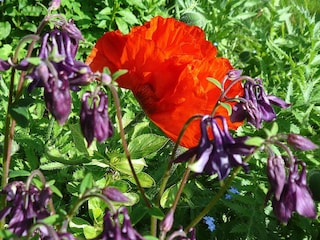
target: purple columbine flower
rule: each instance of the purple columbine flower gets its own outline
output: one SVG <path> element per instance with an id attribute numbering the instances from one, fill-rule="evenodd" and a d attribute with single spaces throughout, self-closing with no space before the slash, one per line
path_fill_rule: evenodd
<path id="1" fill-rule="evenodd" d="M 69 115 L 71 110 L 71 97 L 69 89 L 69 84 L 67 80 L 68 79 L 61 80 L 53 78 L 51 78 L 45 83 L 44 92 L 44 97 L 47 109 L 48 109 L 58 122 L 62 126 L 68 118 Z"/>
<path id="2" fill-rule="evenodd" d="M 313 150 L 318 148 L 318 146 L 312 142 L 312 141 L 307 138 L 297 134 L 290 134 L 292 133 L 288 134 L 287 140 L 288 144 L 292 145 L 295 148 L 299 150 L 305 150 L 303 151 L 309 150 Z"/>
<path id="3" fill-rule="evenodd" d="M 112 239 L 121 240 L 143 240 L 144 238 L 133 228 L 126 208 L 124 207 L 120 207 L 117 211 L 116 213 L 112 214 L 111 215 L 110 210 L 106 210 L 106 212 L 104 218 L 103 230 L 101 234 L 95 239 L 98 240 L 108 240 Z M 120 215 L 124 216 L 123 217 L 123 221 L 121 225 L 120 221 Z"/>
<path id="4" fill-rule="evenodd" d="M 284 186 L 286 182 L 286 174 L 284 162 L 283 158 L 280 156 L 276 156 L 272 155 L 274 156 L 269 157 L 267 163 L 267 174 L 271 188 L 271 192 L 273 192 L 276 200 L 279 200 L 283 191 Z"/>
<path id="5" fill-rule="evenodd" d="M 275 215 L 281 222 L 286 223 L 288 222 L 294 212 L 306 217 L 312 218 L 316 218 L 317 214 L 314 202 L 311 195 L 310 191 L 307 185 L 306 176 L 306 166 L 304 162 L 300 161 L 294 162 L 290 167 L 288 177 L 285 179 L 283 179 L 284 164 L 279 163 L 280 159 L 278 158 L 273 158 L 271 162 L 277 167 L 268 167 L 268 176 L 271 181 L 271 190 L 274 194 L 272 201 L 273 210 Z M 301 171 L 299 173 L 299 166 L 301 167 Z M 280 174 L 280 177 L 274 174 Z M 277 159 L 277 162 L 274 160 Z"/>
<path id="6" fill-rule="evenodd" d="M 244 167 L 245 171 L 248 171 L 248 164 L 242 161 L 242 156 L 248 155 L 254 148 L 245 144 L 246 139 L 248 138 L 244 137 L 232 138 L 227 125 L 226 119 L 220 116 L 212 117 L 207 115 L 203 117 L 200 124 L 201 132 L 201 138 L 198 146 L 190 149 L 175 159 L 174 162 L 182 162 L 186 161 L 196 154 L 196 162 L 195 162 L 189 166 L 194 172 L 199 173 L 204 172 L 211 175 L 217 172 L 219 179 L 223 179 L 229 174 L 232 167 L 240 166 Z M 213 140 L 209 140 L 208 129 L 208 125 L 211 132 L 212 130 Z M 219 118 L 222 126 L 219 125 L 218 120 Z"/>
<path id="7" fill-rule="evenodd" d="M 86 92 L 82 98 L 82 104 L 80 116 L 80 123 L 82 132 L 88 142 L 88 146 L 90 146 L 94 138 L 96 138 L 98 142 L 102 142 L 113 135 L 113 129 L 112 124 L 109 118 L 108 111 L 108 100 L 107 96 L 103 92 L 99 92 L 98 96 L 93 96 L 92 92 Z M 93 98 L 92 103 L 93 104 L 89 104 L 89 97 Z"/>
<path id="8" fill-rule="evenodd" d="M 47 206 L 52 194 L 50 188 L 46 187 L 41 190 L 32 185 L 30 185 L 28 190 L 24 183 L 20 181 L 16 181 L 8 184 L 1 192 L 1 194 L 6 194 L 7 206 L 0 211 L 0 219 L 7 217 L 9 217 L 8 230 L 9 230 L 19 236 L 26 236 L 31 226 L 38 221 L 47 217 L 51 214 L 50 213 L 47 208 Z"/>
<path id="9" fill-rule="evenodd" d="M 102 189 L 102 194 L 106 196 L 106 197 L 112 201 L 121 202 L 127 202 L 129 201 L 128 197 L 127 197 L 120 191 L 116 188 L 112 187 L 104 187 L 106 188 Z"/>
<path id="10" fill-rule="evenodd" d="M 65 76 L 68 80 L 71 90 L 78 90 L 80 86 L 86 85 L 90 83 L 93 79 L 93 74 L 89 66 L 80 61 L 74 60 L 78 49 L 78 43 L 81 38 L 77 35 L 72 35 L 66 31 L 61 31 L 57 29 L 45 34 L 42 38 L 42 42 L 39 51 L 39 57 L 41 60 L 41 64 L 34 68 L 32 72 L 25 77 L 33 80 L 33 82 L 29 85 L 28 90 L 31 91 L 36 87 L 43 87 L 45 83 L 44 79 L 39 76 L 43 68 L 41 65 L 45 64 L 47 66 L 50 78 L 54 77 Z"/>
<path id="11" fill-rule="evenodd" d="M 282 108 L 286 108 L 291 105 L 281 99 L 275 96 L 269 95 L 266 94 L 264 89 L 262 85 L 262 79 L 255 79 L 255 83 L 248 80 L 244 85 L 244 95 L 242 101 L 238 103 L 233 107 L 233 111 L 230 118 L 232 122 L 237 122 L 242 121 L 247 117 L 247 121 L 257 128 L 262 128 L 262 121 L 266 121 L 268 122 L 273 121 L 276 117 L 275 112 L 271 105 L 275 105 Z"/>

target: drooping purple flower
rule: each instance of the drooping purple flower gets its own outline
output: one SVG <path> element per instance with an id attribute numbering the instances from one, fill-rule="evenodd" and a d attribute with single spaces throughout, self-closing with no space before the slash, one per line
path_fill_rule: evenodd
<path id="1" fill-rule="evenodd" d="M 268 122 L 273 121 L 276 117 L 275 111 L 271 105 L 277 106 L 281 108 L 286 108 L 291 105 L 281 99 L 275 96 L 269 95 L 266 94 L 262 84 L 262 79 L 255 79 L 255 84 L 251 81 L 247 81 L 244 85 L 244 95 L 242 101 L 238 103 L 233 107 L 233 111 L 230 118 L 234 122 L 242 121 L 247 118 L 248 122 L 257 128 L 262 128 L 262 121 L 266 121 Z"/>
<path id="2" fill-rule="evenodd" d="M 8 70 L 11 66 L 9 62 L 6 60 L 0 59 L 0 71 L 4 71 Z"/>
<path id="3" fill-rule="evenodd" d="M 32 185 L 27 189 L 24 183 L 20 181 L 16 181 L 8 184 L 1 192 L 1 194 L 6 194 L 7 206 L 0 211 L 0 219 L 2 219 L 9 216 L 8 229 L 9 230 L 19 236 L 26 236 L 31 226 L 36 222 L 49 216 L 50 212 L 48 211 L 47 206 L 52 194 L 50 188 L 46 187 L 41 190 Z"/>
<path id="4" fill-rule="evenodd" d="M 284 161 L 281 156 L 272 156 L 268 158 L 267 165 L 267 174 L 269 182 L 271 186 L 271 190 L 274 194 L 274 197 L 278 200 L 280 199 L 284 186 L 286 182 L 286 173 L 285 168 Z"/>
<path id="5" fill-rule="evenodd" d="M 108 111 L 108 100 L 107 96 L 102 92 L 99 93 L 98 96 L 93 96 L 91 92 L 86 92 L 82 98 L 82 104 L 80 116 L 80 124 L 82 132 L 87 140 L 89 147 L 95 137 L 99 142 L 102 142 L 108 138 L 112 136 L 113 132 L 112 124 L 109 118 Z M 91 106 L 90 107 L 89 101 L 89 97 L 93 98 Z"/>
<path id="6" fill-rule="evenodd" d="M 175 159 L 174 162 L 182 162 L 186 161 L 196 154 L 196 161 L 189 166 L 194 172 L 199 173 L 204 172 L 211 175 L 217 172 L 219 179 L 224 179 L 229 174 L 232 167 L 241 166 L 247 171 L 248 169 L 248 164 L 242 161 L 242 156 L 248 155 L 252 151 L 252 147 L 245 144 L 246 139 L 248 138 L 244 137 L 232 138 L 232 137 L 228 129 L 227 123 L 225 118 L 220 116 L 213 117 L 209 116 L 204 116 L 201 121 L 200 125 L 201 131 L 201 138 L 198 146 L 190 149 Z M 209 140 L 208 127 L 214 137 L 213 140 Z M 218 120 L 219 118 L 222 126 L 219 125 Z"/>
<path id="7" fill-rule="evenodd" d="M 46 84 L 45 82 L 44 93 L 44 97 L 46 105 L 47 108 L 58 122 L 62 126 L 68 118 L 69 115 L 71 110 L 71 97 L 69 89 L 69 84 L 67 80 L 67 79 L 60 80 L 54 78 L 50 78 Z"/>
<path id="8" fill-rule="evenodd" d="M 36 87 L 43 87 L 45 84 L 44 80 L 41 78 L 39 73 L 41 72 L 40 65 L 46 64 L 49 72 L 49 77 L 53 77 L 57 75 L 61 75 L 67 77 L 71 90 L 78 90 L 80 86 L 86 85 L 90 83 L 93 79 L 93 74 L 89 66 L 84 63 L 80 61 L 74 60 L 78 49 L 78 43 L 80 38 L 79 34 L 74 34 L 69 31 L 55 29 L 49 33 L 44 34 L 39 51 L 38 55 L 41 61 L 41 64 L 33 69 L 33 71 L 25 77 L 33 80 L 33 82 L 29 85 L 28 90 L 31 91 Z"/>
<path id="9" fill-rule="evenodd" d="M 318 146 L 312 142 L 312 141 L 307 138 L 297 134 L 290 134 L 292 133 L 288 134 L 287 139 L 288 144 L 289 144 L 296 148 L 296 149 L 305 151 L 308 150 L 313 150 L 318 148 Z"/>
<path id="10" fill-rule="evenodd" d="M 107 209 L 104 218 L 103 230 L 101 234 L 95 238 L 97 240 L 141 240 L 145 239 L 132 227 L 131 221 L 126 208 L 124 207 L 120 207 L 117 211 L 117 212 L 113 214 Z M 121 225 L 120 221 L 120 215 L 124 216 L 123 217 L 123 221 Z"/>
<path id="11" fill-rule="evenodd" d="M 277 189 L 273 189 L 274 192 L 274 196 L 272 200 L 272 204 L 274 213 L 279 220 L 284 223 L 288 222 L 294 211 L 301 215 L 310 218 L 316 218 L 317 214 L 314 202 L 311 195 L 310 191 L 307 185 L 306 176 L 306 166 L 304 162 L 298 161 L 293 163 L 289 170 L 289 174 L 283 186 L 283 189 L 279 198 L 279 194 L 281 186 Z M 301 166 L 301 170 L 299 174 L 299 166 Z M 282 179 L 278 182 L 282 182 Z"/>
<path id="12" fill-rule="evenodd" d="M 112 187 L 104 187 L 106 188 L 102 189 L 102 194 L 106 196 L 106 197 L 112 201 L 121 202 L 128 202 L 129 200 L 123 193 L 116 188 Z"/>

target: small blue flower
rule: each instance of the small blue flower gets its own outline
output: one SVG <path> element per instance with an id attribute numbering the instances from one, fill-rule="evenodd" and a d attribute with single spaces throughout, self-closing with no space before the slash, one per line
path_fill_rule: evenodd
<path id="1" fill-rule="evenodd" d="M 233 187 L 232 186 L 229 190 L 230 193 L 237 194 L 237 195 L 240 194 L 240 193 L 237 188 Z"/>
<path id="2" fill-rule="evenodd" d="M 212 232 L 216 229 L 216 225 L 214 223 L 215 221 L 213 217 L 209 216 L 207 216 L 203 217 L 203 218 L 205 222 L 208 226 L 208 229 Z"/>
<path id="3" fill-rule="evenodd" d="M 225 194 L 225 199 L 227 200 L 229 200 L 233 197 L 229 194 Z"/>
<path id="4" fill-rule="evenodd" d="M 232 187 L 227 191 L 230 192 L 225 194 L 225 198 L 226 200 L 230 200 L 232 197 L 232 195 L 228 193 L 236 194 L 239 195 L 237 194 L 241 194 L 240 193 L 237 188 L 233 187 Z"/>

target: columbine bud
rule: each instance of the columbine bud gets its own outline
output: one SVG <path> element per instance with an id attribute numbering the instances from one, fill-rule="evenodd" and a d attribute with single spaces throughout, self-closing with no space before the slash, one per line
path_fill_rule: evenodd
<path id="1" fill-rule="evenodd" d="M 235 70 L 230 70 L 227 74 L 229 79 L 232 80 L 238 79 L 241 75 L 243 71 L 242 70 L 238 70 L 234 69 Z"/>
<path id="2" fill-rule="evenodd" d="M 88 146 L 90 146 L 92 142 L 94 137 L 100 142 L 102 142 L 113 135 L 113 127 L 108 115 L 108 99 L 106 95 L 102 92 L 99 93 L 99 104 L 97 96 L 92 96 L 92 93 L 86 92 L 82 98 L 82 104 L 80 116 L 80 123 L 82 132 L 88 142 Z M 89 97 L 93 97 L 92 105 L 90 107 L 88 101 Z"/>
<path id="3" fill-rule="evenodd" d="M 54 10 L 55 10 L 59 9 L 61 2 L 61 0 L 52 0 L 49 5 L 50 6 L 49 9 Z"/>
<path id="4" fill-rule="evenodd" d="M 313 150 L 318 148 L 319 147 L 310 140 L 300 135 L 294 134 L 288 134 L 287 140 L 288 144 L 289 144 L 296 148 L 296 149 L 303 150 Z"/>
<path id="5" fill-rule="evenodd" d="M 103 84 L 107 85 L 111 83 L 112 79 L 110 75 L 105 73 L 102 73 L 101 76 L 101 80 Z"/>
<path id="6" fill-rule="evenodd" d="M 174 211 L 171 209 L 167 214 L 161 223 L 160 228 L 161 231 L 168 232 L 171 230 L 174 220 Z"/>
<path id="7" fill-rule="evenodd" d="M 63 125 L 67 119 L 71 110 L 71 98 L 69 89 L 69 85 L 67 80 L 62 80 L 51 78 L 45 85 L 44 95 L 46 106 L 51 113 L 53 115 L 60 125 Z"/>
<path id="8" fill-rule="evenodd" d="M 9 62 L 5 60 L 1 59 L 0 60 L 0 71 L 4 71 L 8 70 L 11 66 Z"/>
<path id="9" fill-rule="evenodd" d="M 122 192 L 115 188 L 111 187 L 107 187 L 103 189 L 102 192 L 106 197 L 112 201 L 121 202 L 128 202 L 129 200 Z"/>

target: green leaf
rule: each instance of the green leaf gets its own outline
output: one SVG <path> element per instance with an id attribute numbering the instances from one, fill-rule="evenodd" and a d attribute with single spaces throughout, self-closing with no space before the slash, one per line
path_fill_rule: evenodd
<path id="1" fill-rule="evenodd" d="M 43 222 L 47 224 L 52 225 L 57 222 L 57 221 L 60 217 L 61 216 L 57 214 L 53 214 L 55 215 L 52 215 L 43 219 L 41 219 L 41 222 Z"/>
<path id="2" fill-rule="evenodd" d="M 148 210 L 148 214 L 149 212 L 150 216 L 152 216 L 160 220 L 162 220 L 163 219 L 165 215 L 164 214 L 159 207 L 153 207 L 149 209 Z"/>
<path id="3" fill-rule="evenodd" d="M 147 235 L 148 236 L 144 236 L 144 239 L 147 240 L 160 240 L 156 237 Z"/>
<path id="4" fill-rule="evenodd" d="M 246 145 L 255 146 L 259 147 L 263 144 L 265 140 L 263 138 L 259 137 L 252 137 L 247 140 L 245 142 Z"/>
<path id="5" fill-rule="evenodd" d="M 222 102 L 220 102 L 220 105 L 226 109 L 228 113 L 229 117 L 232 113 L 232 108 L 230 104 Z"/>
<path id="6" fill-rule="evenodd" d="M 95 227 L 86 225 L 83 230 L 85 231 L 83 231 L 84 233 L 85 239 L 93 239 L 97 237 L 100 232 Z"/>
<path id="7" fill-rule="evenodd" d="M 18 239 L 16 235 L 10 231 L 8 230 L 1 229 L 0 232 L 0 237 L 4 239 Z"/>
<path id="8" fill-rule="evenodd" d="M 15 171 L 10 171 L 9 174 L 9 178 L 23 177 L 30 176 L 30 172 L 25 170 L 13 170 Z"/>
<path id="9" fill-rule="evenodd" d="M 27 61 L 32 64 L 36 66 L 40 64 L 41 60 L 39 57 L 30 57 L 26 59 L 28 60 Z"/>
<path id="10" fill-rule="evenodd" d="M 93 184 L 93 177 L 91 173 L 87 173 L 81 183 L 80 186 L 79 191 L 80 189 L 80 194 L 83 194 L 87 189 L 92 188 Z"/>
<path id="11" fill-rule="evenodd" d="M 133 225 L 137 224 L 148 212 L 148 208 L 144 205 L 142 204 L 141 206 L 140 204 L 134 208 L 133 209 L 130 215 L 131 221 Z"/>
<path id="12" fill-rule="evenodd" d="M 73 217 L 71 220 L 69 225 L 73 232 L 81 233 L 83 232 L 83 228 L 87 226 L 91 226 L 89 222 L 81 218 L 77 217 Z"/>
<path id="13" fill-rule="evenodd" d="M 146 173 L 142 172 L 141 172 L 137 174 L 138 180 L 139 178 L 140 183 L 143 188 L 149 188 L 155 185 L 155 181 L 154 180 L 151 176 Z M 136 184 L 135 180 L 132 176 L 128 176 L 128 180 L 135 184 Z"/>
<path id="14" fill-rule="evenodd" d="M 243 13 L 242 13 L 232 18 L 232 20 L 244 20 L 252 17 L 257 15 L 257 13 L 255 12 L 245 12 Z"/>
<path id="15" fill-rule="evenodd" d="M 161 198 L 160 203 L 161 207 L 164 208 L 170 208 L 172 205 L 175 199 L 175 197 L 177 193 L 179 186 L 179 184 L 175 184 L 170 187 L 166 189 Z"/>
<path id="16" fill-rule="evenodd" d="M 124 18 L 122 18 L 123 20 L 131 25 L 138 24 L 139 22 L 135 15 L 128 9 L 123 9 L 119 11 L 118 10 L 118 14 L 122 16 Z"/>
<path id="17" fill-rule="evenodd" d="M 216 79 L 211 77 L 207 77 L 207 80 L 214 84 L 220 89 L 222 89 L 222 86 L 219 80 Z"/>
<path id="18" fill-rule="evenodd" d="M 11 30 L 11 26 L 9 22 L 7 21 L 5 22 L 0 22 L 0 30 L 1 28 L 0 35 L 0 40 L 7 38 L 10 34 Z"/>
<path id="19" fill-rule="evenodd" d="M 24 128 L 28 127 L 30 115 L 28 109 L 28 107 L 17 105 L 19 106 L 11 106 L 11 108 L 9 110 L 11 116 L 16 120 L 17 124 Z"/>
<path id="20" fill-rule="evenodd" d="M 127 34 L 129 31 L 128 25 L 127 24 L 123 19 L 122 17 L 117 17 L 116 16 L 115 21 L 119 29 L 123 34 Z"/>
<path id="21" fill-rule="evenodd" d="M 7 59 L 12 53 L 12 46 L 8 44 L 4 44 L 1 48 L 0 54 L 0 58 L 3 59 Z"/>
<path id="22" fill-rule="evenodd" d="M 154 134 L 143 134 L 139 136 L 138 136 L 131 140 L 128 147 L 129 151 L 130 152 L 133 159 L 140 158 L 144 157 L 150 154 L 151 154 L 156 152 L 169 140 L 165 137 Z"/>
<path id="23" fill-rule="evenodd" d="M 110 159 L 110 163 L 111 167 L 112 167 L 118 171 L 128 175 L 132 175 L 131 169 L 128 163 L 128 161 L 123 155 L 119 155 L 113 154 Z M 131 160 L 135 171 L 137 173 L 141 172 L 142 170 L 146 165 L 145 161 L 142 157 L 141 159 L 135 159 Z"/>
<path id="24" fill-rule="evenodd" d="M 63 169 L 67 167 L 62 163 L 58 162 L 49 162 L 51 163 L 47 163 L 40 166 L 40 169 L 43 170 L 50 170 L 48 171 L 52 170 Z"/>
<path id="25" fill-rule="evenodd" d="M 112 74 L 112 78 L 114 82 L 118 77 L 120 77 L 122 75 L 126 74 L 128 71 L 127 69 L 121 69 Z"/>
<path id="26" fill-rule="evenodd" d="M 71 132 L 71 135 L 73 139 L 76 149 L 80 151 L 81 153 L 88 154 L 88 152 L 87 148 L 85 144 L 84 138 L 81 131 L 79 122 L 78 124 L 68 124 L 68 126 Z"/>

